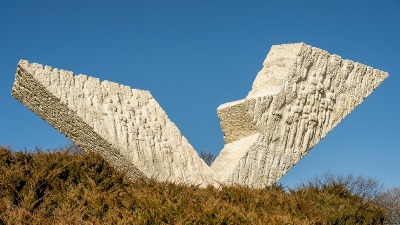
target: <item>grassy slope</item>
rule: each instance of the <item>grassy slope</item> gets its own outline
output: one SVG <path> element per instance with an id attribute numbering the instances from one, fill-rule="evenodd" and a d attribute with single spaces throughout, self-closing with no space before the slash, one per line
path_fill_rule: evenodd
<path id="1" fill-rule="evenodd" d="M 242 187 L 224 187 L 220 190 L 211 187 L 204 189 L 193 186 L 183 186 L 170 183 L 139 179 L 134 182 L 126 181 L 123 175 L 112 168 L 99 156 L 66 149 L 58 151 L 27 153 L 15 152 L 0 146 L 0 224 L 380 224 L 384 216 L 383 210 L 371 202 L 367 202 L 360 197 L 349 193 L 344 187 L 339 185 L 320 188 L 305 187 L 287 192 L 278 186 L 260 190 L 254 190 Z"/>

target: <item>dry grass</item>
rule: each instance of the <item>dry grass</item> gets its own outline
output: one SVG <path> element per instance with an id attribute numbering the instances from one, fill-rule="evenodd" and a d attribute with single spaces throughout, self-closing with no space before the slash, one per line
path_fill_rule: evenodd
<path id="1" fill-rule="evenodd" d="M 343 185 L 337 184 L 318 188 L 314 186 L 306 186 L 285 192 L 280 185 L 260 190 L 254 190 L 239 186 L 231 187 L 224 187 L 220 190 L 210 187 L 204 189 L 194 186 L 185 186 L 164 182 L 157 182 L 153 180 L 138 179 L 134 182 L 127 181 L 122 174 L 116 171 L 98 155 L 84 153 L 67 148 L 60 151 L 26 153 L 14 152 L 10 149 L 0 147 L 0 224 L 382 224 L 385 212 L 372 202 L 350 193 Z"/>

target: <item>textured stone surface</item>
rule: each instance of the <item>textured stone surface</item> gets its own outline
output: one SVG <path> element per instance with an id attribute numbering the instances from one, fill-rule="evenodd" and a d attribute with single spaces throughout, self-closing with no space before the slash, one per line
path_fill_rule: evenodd
<path id="1" fill-rule="evenodd" d="M 211 167 L 219 176 L 222 183 L 237 183 L 258 188 L 275 183 L 333 128 L 371 93 L 389 74 L 349 60 L 342 60 L 338 55 L 331 55 L 326 51 L 306 45 L 302 43 L 273 46 L 263 64 L 262 70 L 258 73 L 251 90 L 245 99 L 221 105 L 217 110 L 224 136 L 225 146 Z"/>
<path id="2" fill-rule="evenodd" d="M 12 92 L 13 96 L 85 150 L 99 152 L 114 166 L 127 172 L 128 177 L 142 176 L 182 183 L 199 184 L 203 186 L 236 183 L 258 188 L 273 184 L 277 181 L 332 129 L 373 91 L 388 75 L 384 72 L 372 68 L 349 60 L 343 60 L 338 56 L 302 43 L 273 46 L 254 82 L 252 89 L 245 99 L 221 105 L 217 110 L 224 136 L 225 146 L 210 168 L 202 160 L 148 91 L 144 91 L 82 75 L 74 76 L 71 71 L 60 70 L 25 61 L 19 62 Z"/>
<path id="3" fill-rule="evenodd" d="M 160 180 L 176 181 L 182 183 L 209 185 L 216 184 L 215 174 L 203 161 L 169 118 L 149 92 L 135 89 L 107 81 L 100 82 L 99 79 L 82 75 L 74 76 L 71 71 L 60 70 L 34 63 L 30 64 L 26 61 L 19 61 L 12 94 L 17 99 L 78 145 L 85 149 L 99 152 L 112 164 L 117 168 L 127 171 L 130 177 L 142 176 L 151 177 Z"/>

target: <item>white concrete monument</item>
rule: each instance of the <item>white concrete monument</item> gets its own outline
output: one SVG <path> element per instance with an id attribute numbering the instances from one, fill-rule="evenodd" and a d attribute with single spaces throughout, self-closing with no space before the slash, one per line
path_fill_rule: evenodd
<path id="1" fill-rule="evenodd" d="M 30 64 L 26 61 L 19 61 L 16 76 L 12 92 L 13 96 L 83 149 L 98 152 L 115 167 L 126 172 L 129 177 L 143 176 L 162 180 L 183 182 L 189 184 L 214 185 L 218 184 L 215 174 L 205 162 L 199 157 L 197 153 L 149 92 L 107 81 L 100 82 L 99 79 L 82 75 L 74 76 L 71 71 L 60 70 L 34 63 Z"/>
<path id="2" fill-rule="evenodd" d="M 254 82 L 252 89 L 245 99 L 221 105 L 217 110 L 224 136 L 225 146 L 211 167 L 207 166 L 148 91 L 144 91 L 82 75 L 73 76 L 73 72 L 55 69 L 26 61 L 19 62 L 12 92 L 14 97 L 74 142 L 85 150 L 98 152 L 115 167 L 126 172 L 132 178 L 139 176 L 151 177 L 159 180 L 201 185 L 240 184 L 255 188 L 261 188 L 275 183 L 314 146 L 347 115 L 359 105 L 389 74 L 349 60 L 343 60 L 338 56 L 302 43 L 273 46 Z"/>

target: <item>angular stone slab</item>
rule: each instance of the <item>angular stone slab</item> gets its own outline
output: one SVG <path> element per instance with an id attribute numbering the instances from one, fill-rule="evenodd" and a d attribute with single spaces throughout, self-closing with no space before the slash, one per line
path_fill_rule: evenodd
<path id="1" fill-rule="evenodd" d="M 149 92 L 130 88 L 130 87 L 107 81 L 100 82 L 99 79 L 82 75 L 75 76 L 69 71 L 55 69 L 35 63 L 31 64 L 26 61 L 19 61 L 16 76 L 11 95 L 66 136 L 76 144 L 88 151 L 96 151 L 118 169 L 126 171 L 128 176 L 132 178 L 139 176 L 151 177 L 163 181 L 172 181 L 181 183 L 207 185 L 218 185 L 216 175 L 204 162 L 169 118 Z"/>
<path id="2" fill-rule="evenodd" d="M 224 136 L 225 146 L 211 167 L 219 176 L 221 182 L 228 184 L 236 183 L 258 188 L 274 184 L 332 129 L 371 93 L 382 81 L 388 77 L 388 73 L 348 60 L 342 60 L 338 55 L 331 55 L 326 51 L 306 45 L 302 43 L 273 46 L 263 64 L 262 70 L 258 73 L 251 90 L 245 99 L 221 105 L 217 110 Z"/>

